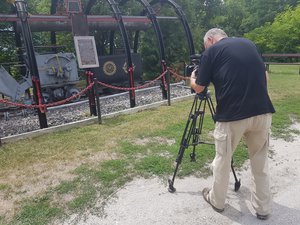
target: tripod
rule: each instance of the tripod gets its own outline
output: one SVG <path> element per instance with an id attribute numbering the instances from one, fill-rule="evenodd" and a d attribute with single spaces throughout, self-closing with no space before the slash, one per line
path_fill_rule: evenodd
<path id="1" fill-rule="evenodd" d="M 206 106 L 208 105 L 212 118 L 214 121 L 215 110 L 211 98 L 210 93 L 206 88 L 203 92 L 196 94 L 191 108 L 186 126 L 183 133 L 178 154 L 176 160 L 176 165 L 174 173 L 172 179 L 168 179 L 169 187 L 169 192 L 173 193 L 177 190 L 174 187 L 175 176 L 176 176 L 180 164 L 181 164 L 183 156 L 185 151 L 189 146 L 193 146 L 193 150 L 190 156 L 192 162 L 196 161 L 195 156 L 196 156 L 195 151 L 197 144 L 209 144 L 213 145 L 212 143 L 208 143 L 201 140 L 200 136 L 202 133 L 203 122 L 205 113 Z M 233 165 L 233 158 L 231 161 L 231 167 L 235 180 L 234 191 L 238 191 L 241 184 L 239 179 L 238 181 Z"/>

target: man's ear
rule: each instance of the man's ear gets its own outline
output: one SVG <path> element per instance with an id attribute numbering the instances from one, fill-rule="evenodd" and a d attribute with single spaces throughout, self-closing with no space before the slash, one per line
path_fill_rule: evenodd
<path id="1" fill-rule="evenodd" d="M 212 45 L 216 43 L 216 39 L 213 37 L 209 37 L 211 44 Z"/>

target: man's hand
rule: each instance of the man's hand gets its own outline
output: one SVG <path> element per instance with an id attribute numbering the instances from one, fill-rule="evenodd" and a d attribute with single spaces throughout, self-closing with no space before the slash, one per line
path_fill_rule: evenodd
<path id="1" fill-rule="evenodd" d="M 196 80 L 196 70 L 194 70 L 191 75 L 190 78 Z"/>
<path id="2" fill-rule="evenodd" d="M 205 88 L 205 86 L 203 86 L 196 84 L 196 70 L 195 70 L 191 73 L 190 80 L 190 84 L 192 89 L 197 93 L 201 93 Z"/>

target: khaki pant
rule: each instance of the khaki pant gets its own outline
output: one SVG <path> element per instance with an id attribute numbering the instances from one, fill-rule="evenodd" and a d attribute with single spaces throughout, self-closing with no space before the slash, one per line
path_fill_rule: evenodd
<path id="1" fill-rule="evenodd" d="M 223 209 L 225 205 L 225 200 L 228 187 L 231 165 L 232 156 L 236 148 L 242 137 L 244 137 L 247 144 L 253 178 L 253 188 L 251 191 L 251 201 L 254 208 L 257 213 L 263 215 L 269 214 L 271 209 L 271 196 L 269 184 L 268 154 L 269 140 L 269 131 L 271 126 L 272 114 L 264 114 L 237 121 L 229 122 L 217 122 L 215 128 L 214 133 L 216 153 L 213 163 L 213 177 L 214 181 L 209 197 L 212 204 L 219 209 Z"/>

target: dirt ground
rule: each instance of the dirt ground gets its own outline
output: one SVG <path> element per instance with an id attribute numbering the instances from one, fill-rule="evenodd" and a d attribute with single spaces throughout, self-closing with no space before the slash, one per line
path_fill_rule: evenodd
<path id="1" fill-rule="evenodd" d="M 177 190 L 175 193 L 169 193 L 167 189 L 167 182 L 157 178 L 147 179 L 137 179 L 127 185 L 116 193 L 108 202 L 104 208 L 104 216 L 96 215 L 90 212 L 86 212 L 85 216 L 72 215 L 71 218 L 62 224 L 69 225 L 73 224 L 80 225 L 146 225 L 169 225 L 173 224 L 180 225 L 193 225 L 197 224 L 206 225 L 227 225 L 246 224 L 281 225 L 283 224 L 296 225 L 300 223 L 300 197 L 299 193 L 300 187 L 300 135 L 293 137 L 292 141 L 287 142 L 280 139 L 271 139 L 270 143 L 271 147 L 270 156 L 271 188 L 273 196 L 273 210 L 269 219 L 265 221 L 261 221 L 256 218 L 250 202 L 251 176 L 248 162 L 246 162 L 243 168 L 238 174 L 242 184 L 239 192 L 234 192 L 234 179 L 232 175 L 229 188 L 225 210 L 223 213 L 216 213 L 202 198 L 201 190 L 205 187 L 209 187 L 212 182 L 212 176 L 206 179 L 200 178 L 190 177 L 183 179 L 176 179 L 174 185 Z M 294 124 L 292 128 L 300 131 L 300 124 Z"/>

